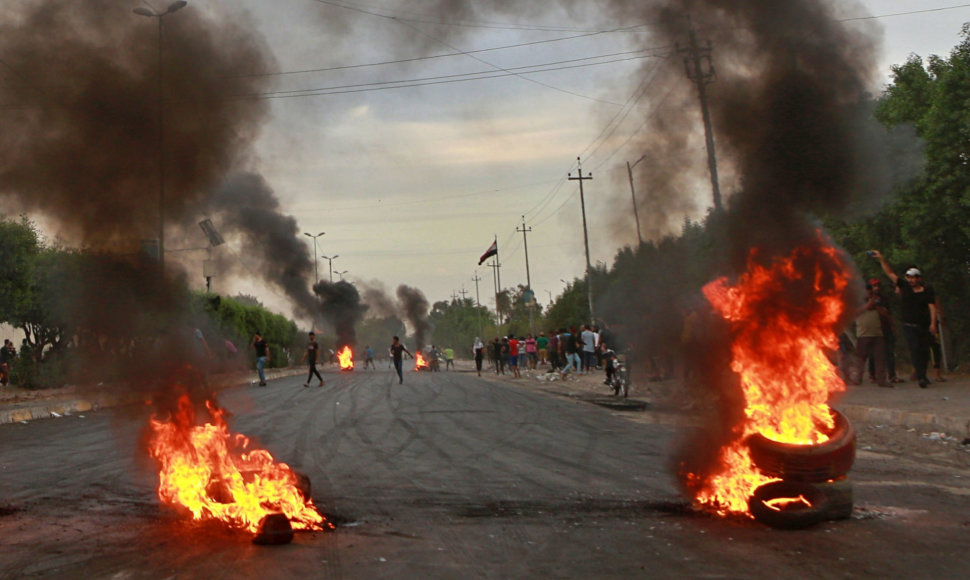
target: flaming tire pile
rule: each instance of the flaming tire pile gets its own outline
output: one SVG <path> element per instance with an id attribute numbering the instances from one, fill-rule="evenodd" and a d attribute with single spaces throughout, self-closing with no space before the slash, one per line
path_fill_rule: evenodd
<path id="1" fill-rule="evenodd" d="M 847 518 L 851 516 L 854 501 L 851 483 L 846 476 L 854 461 L 856 435 L 851 423 L 834 409 L 835 426 L 829 440 L 815 445 L 798 445 L 775 442 L 759 434 L 751 435 L 747 441 L 752 460 L 763 474 L 780 479 L 758 487 L 748 501 L 749 511 L 755 519 L 772 527 L 784 529 L 799 529 L 815 525 L 823 521 Z"/>

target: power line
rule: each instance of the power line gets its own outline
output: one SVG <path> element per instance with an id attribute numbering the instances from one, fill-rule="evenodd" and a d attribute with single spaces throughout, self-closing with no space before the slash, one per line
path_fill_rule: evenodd
<path id="1" fill-rule="evenodd" d="M 414 16 L 398 16 L 392 15 L 395 11 L 399 14 L 418 14 L 418 13 L 382 8 L 385 13 L 379 12 L 374 9 L 365 9 L 348 2 L 340 2 L 333 0 L 314 0 L 319 3 L 363 14 L 400 22 L 443 25 L 459 27 L 508 30 L 545 31 L 557 32 L 582 30 L 584 29 L 572 27 L 531 25 L 519 25 L 465 21 L 446 20 L 430 18 L 424 15 Z"/>
<path id="2" fill-rule="evenodd" d="M 210 100 L 243 100 L 256 99 L 263 100 L 293 98 L 303 98 L 355 93 L 370 92 L 456 83 L 516 76 L 529 80 L 521 75 L 575 69 L 657 57 L 660 55 L 638 55 L 628 57 L 589 63 L 575 62 L 599 57 L 588 57 L 584 59 L 574 59 L 573 64 L 565 64 L 561 66 L 549 66 L 557 63 L 548 63 L 544 65 L 528 65 L 505 70 L 485 71 L 470 73 L 459 73 L 404 80 L 375 82 L 285 91 L 276 91 L 231 95 Z M 620 104 L 573 92 L 539 82 L 538 84 L 578 97 L 616 106 Z M 32 109 L 37 105 L 0 104 L 0 110 Z M 558 61 L 562 63 L 568 63 L 572 61 Z"/>
<path id="3" fill-rule="evenodd" d="M 945 7 L 941 7 L 924 9 L 902 12 L 878 15 L 872 15 L 840 19 L 834 20 L 837 22 L 845 22 L 886 18 L 945 11 L 963 8 L 970 8 L 970 3 L 966 4 L 963 4 Z"/>
<path id="4" fill-rule="evenodd" d="M 312 96 L 318 94 L 331 94 L 346 89 L 366 87 L 386 87 L 390 85 L 417 86 L 428 84 L 441 84 L 440 81 L 449 80 L 459 81 L 466 80 L 475 80 L 561 70 L 651 58 L 665 58 L 667 54 L 644 54 L 653 49 L 645 49 L 570 59 L 491 70 L 484 70 L 416 78 L 332 86 L 324 87 L 255 93 L 236 95 L 237 98 L 264 97 Z M 598 62 L 584 62 L 598 59 L 611 59 Z"/>
<path id="5" fill-rule="evenodd" d="M 617 28 L 569 36 L 480 49 L 475 49 L 464 51 L 457 51 L 449 53 L 385 61 L 309 69 L 233 75 L 237 78 L 269 76 L 277 76 L 348 70 L 363 68 L 430 60 L 520 48 L 591 37 L 619 32 L 627 32 L 645 25 L 638 25 L 627 27 Z M 672 46 L 668 45 L 643 49 L 644 51 L 655 50 L 671 50 Z"/>

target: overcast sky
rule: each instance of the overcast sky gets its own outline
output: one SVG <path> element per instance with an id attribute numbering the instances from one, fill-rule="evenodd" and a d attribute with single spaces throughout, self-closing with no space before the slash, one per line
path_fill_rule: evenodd
<path id="1" fill-rule="evenodd" d="M 641 63 L 608 56 L 613 63 L 552 72 L 379 91 L 278 99 L 273 102 L 274 119 L 266 128 L 260 145 L 261 169 L 306 233 L 327 232 L 319 241 L 319 253 L 338 256 L 332 266 L 352 280 L 381 280 L 391 287 L 403 282 L 423 289 L 431 301 L 446 299 L 463 288 L 475 298 L 474 275 L 479 275 L 482 303 L 492 303 L 492 269 L 475 264 L 496 235 L 499 241 L 502 286 L 525 283 L 526 271 L 521 225 L 525 215 L 532 286 L 543 304 L 563 290 L 563 281 L 582 275 L 585 263 L 577 182 L 562 182 L 580 154 L 595 179 L 585 184 L 592 261 L 610 263 L 619 246 L 636 242 L 630 194 L 625 184 L 626 164 L 649 152 L 624 147 L 626 136 L 637 130 L 652 95 L 646 95 L 616 128 L 608 142 L 598 139 L 639 85 L 631 75 Z M 276 55 L 282 72 L 395 60 L 420 54 L 381 41 L 383 36 L 401 34 L 401 23 L 308 0 L 288 0 L 271 3 L 246 2 Z M 882 29 L 884 49 L 875 92 L 888 82 L 889 67 L 911 55 L 947 54 L 958 41 L 962 21 L 970 21 L 970 4 L 941 0 L 864 0 L 864 6 Z M 442 54 L 574 36 L 590 30 L 562 12 L 528 20 L 497 17 L 488 22 L 473 22 L 458 46 L 439 45 L 428 52 Z M 288 88 L 311 88 L 489 70 L 485 64 L 467 56 L 395 65 L 287 76 L 279 82 Z M 627 32 L 475 54 L 484 61 L 503 67 L 552 62 L 629 51 L 633 45 L 650 46 L 649 39 Z M 330 18 L 343 18 L 358 37 L 331 54 L 325 33 L 313 34 L 314 27 Z M 604 213 L 628 212 L 628 227 L 620 230 Z M 551 27 L 557 30 L 506 30 L 503 25 L 531 28 Z M 648 176 L 637 174 L 636 187 L 648 187 Z M 322 260 L 321 273 L 328 275 L 327 260 Z"/>
<path id="2" fill-rule="evenodd" d="M 640 22 L 612 22 L 589 2 L 589 12 L 537 9 L 556 2 L 521 3 L 529 13 L 463 16 L 421 13 L 422 2 L 407 3 L 384 0 L 189 0 L 188 8 L 167 18 L 186 18 L 191 10 L 237 19 L 265 41 L 275 59 L 269 119 L 262 128 L 250 168 L 263 175 L 281 201 L 283 212 L 295 217 L 302 232 L 326 234 L 318 239 L 318 255 L 335 256 L 332 269 L 352 281 L 380 281 L 391 289 L 402 283 L 422 289 L 432 303 L 462 292 L 475 299 L 477 274 L 482 304 L 494 307 L 492 268 L 476 263 L 497 236 L 503 287 L 526 283 L 522 223 L 527 226 L 531 284 L 542 305 L 562 292 L 564 283 L 584 274 L 585 262 L 578 186 L 566 173 L 576 174 L 576 156 L 594 179 L 584 184 L 592 263 L 611 263 L 618 248 L 637 242 L 626 165 L 651 154 L 630 142 L 668 90 L 651 91 L 641 74 L 671 56 L 670 48 L 656 45 Z M 882 29 L 884 47 L 872 89 L 876 93 L 889 81 L 889 65 L 903 62 L 909 54 L 946 54 L 958 41 L 962 23 L 970 20 L 970 4 L 951 0 L 849 0 L 837 2 L 844 18 L 876 15 L 847 25 Z M 691 161 L 696 167 L 696 204 L 660 218 L 641 214 L 645 238 L 676 232 L 685 218 L 700 218 L 708 208 L 710 195 L 702 137 Z M 252 294 L 285 313 L 284 293 L 264 283 L 235 279 L 215 273 L 213 291 Z M 186 254 L 193 284 L 204 287 L 201 263 Z M 245 263 L 247 248 L 231 244 L 217 250 Z M 637 190 L 649 192 L 650 183 L 642 165 L 634 173 Z M 329 277 L 329 262 L 320 258 L 320 277 Z M 168 0 L 147 0 L 142 3 L 164 9 Z M 683 130 L 702 136 L 701 124 Z"/>

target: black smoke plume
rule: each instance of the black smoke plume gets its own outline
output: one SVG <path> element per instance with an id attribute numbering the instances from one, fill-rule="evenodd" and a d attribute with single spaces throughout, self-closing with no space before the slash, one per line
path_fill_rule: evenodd
<path id="1" fill-rule="evenodd" d="M 84 247 L 134 251 L 143 239 L 157 237 L 159 212 L 158 123 L 158 20 L 133 14 L 130 5 L 110 0 L 82 0 L 75 2 L 44 0 L 6 5 L 0 25 L 0 116 L 3 126 L 0 137 L 0 192 L 7 207 L 41 213 L 56 220 L 56 232 Z M 237 99 L 233 96 L 266 90 L 263 76 L 239 76 L 240 72 L 264 72 L 273 64 L 267 48 L 251 31 L 245 13 L 207 19 L 191 5 L 164 18 L 162 104 L 164 111 L 165 218 L 169 228 L 196 227 L 192 212 L 220 182 L 231 167 L 249 154 L 251 143 L 268 112 L 267 102 L 256 99 Z"/>
<path id="2" fill-rule="evenodd" d="M 397 296 L 407 321 L 412 328 L 417 349 L 423 349 L 426 344 L 426 340 L 430 337 L 431 326 L 429 319 L 429 311 L 430 305 L 421 290 L 402 284 L 397 287 Z"/>
<path id="3" fill-rule="evenodd" d="M 842 261 L 822 259 L 822 247 L 831 244 L 820 231 L 814 215 L 843 213 L 856 198 L 880 194 L 882 185 L 868 176 L 879 172 L 872 146 L 860 138 L 866 91 L 874 75 L 877 43 L 874 37 L 839 21 L 834 2 L 746 0 L 719 2 L 711 0 L 683 0 L 650 2 L 644 16 L 658 24 L 652 41 L 686 48 L 691 26 L 703 41 L 712 40 L 716 77 L 707 87 L 718 158 L 725 178 L 725 211 L 713 213 L 706 222 L 715 245 L 706 256 L 709 280 L 723 274 L 733 278 L 746 270 L 749 258 L 762 266 L 792 253 L 795 248 L 811 248 L 796 265 L 805 275 L 781 286 L 770 307 L 785 311 L 797 327 L 799 313 L 814 315 L 809 309 L 799 310 L 814 280 L 831 279 L 841 274 Z M 712 443 L 730 441 L 744 403 L 735 374 L 728 372 L 730 328 L 703 303 L 683 304 L 684 310 L 663 333 L 670 338 L 686 336 L 685 320 L 694 336 L 686 363 L 696 370 L 701 399 L 713 404 L 714 414 L 704 422 L 709 427 L 688 443 L 677 459 L 686 470 L 702 476 L 713 467 Z M 659 160 L 685 154 L 679 148 L 689 141 L 670 133 L 684 133 L 686 127 L 702 136 L 696 88 L 688 79 L 679 52 L 661 76 L 662 83 L 677 83 L 681 88 L 665 107 L 662 122 L 650 123 L 639 144 Z M 706 193 L 701 205 L 710 205 L 706 163 L 694 175 L 694 188 L 686 189 L 685 173 L 664 169 L 662 161 L 648 168 L 651 176 L 670 189 L 658 192 L 661 199 L 690 199 L 699 187 Z M 855 288 L 845 290 L 842 303 L 853 304 Z M 643 299 L 650 302 L 657 293 L 648 291 Z"/>
<path id="4" fill-rule="evenodd" d="M 114 376 L 107 367 L 128 363 L 126 388 L 153 389 L 172 381 L 186 361 L 205 363 L 204 345 L 195 340 L 194 329 L 206 326 L 190 314 L 185 276 L 169 266 L 165 280 L 158 280 L 159 267 L 143 251 L 144 241 L 157 238 L 161 214 L 170 240 L 189 230 L 196 234 L 198 216 L 227 174 L 251 158 L 253 141 L 269 111 L 267 101 L 237 97 L 267 90 L 265 77 L 239 75 L 266 72 L 276 64 L 245 13 L 219 14 L 217 10 L 197 10 L 193 4 L 164 18 L 162 71 L 158 67 L 160 21 L 131 13 L 134 5 L 108 0 L 30 0 L 4 5 L 0 25 L 0 208 L 41 215 L 45 230 L 84 253 L 65 255 L 46 272 L 69 281 L 44 304 L 53 324 L 64 330 L 57 349 L 68 346 L 91 376 Z M 163 145 L 163 175 L 159 171 L 159 143 Z M 162 108 L 164 133 L 159 134 L 159 102 Z"/>
<path id="5" fill-rule="evenodd" d="M 210 206 L 221 218 L 220 222 L 228 234 L 239 236 L 247 249 L 245 264 L 253 263 L 257 268 L 253 273 L 263 277 L 266 281 L 280 287 L 291 300 L 302 316 L 312 317 L 318 307 L 317 300 L 308 287 L 314 271 L 314 264 L 305 244 L 300 238 L 300 231 L 294 218 L 281 213 L 278 200 L 269 185 L 260 175 L 251 173 L 238 173 L 228 177 L 210 200 Z"/>
<path id="6" fill-rule="evenodd" d="M 356 287 L 349 282 L 341 280 L 335 283 L 324 281 L 317 283 L 313 288 L 314 292 L 320 299 L 320 309 L 325 319 L 334 326 L 336 335 L 336 345 L 338 349 L 348 346 L 354 349 L 357 343 L 356 336 L 356 326 L 362 319 L 367 310 L 367 306 L 361 303 L 361 297 Z"/>

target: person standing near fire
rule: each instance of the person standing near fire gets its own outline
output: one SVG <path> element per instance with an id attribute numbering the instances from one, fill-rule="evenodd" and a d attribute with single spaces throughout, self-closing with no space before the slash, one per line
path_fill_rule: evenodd
<path id="1" fill-rule="evenodd" d="M 409 356 L 413 358 L 413 356 L 400 341 L 398 336 L 393 336 L 390 351 L 394 366 L 399 379 L 399 384 L 403 384 L 403 361 L 402 354 L 406 352 Z"/>
<path id="2" fill-rule="evenodd" d="M 892 387 L 886 372 L 886 344 L 883 332 L 884 320 L 889 317 L 889 311 L 881 304 L 878 293 L 871 284 L 866 284 L 866 301 L 859 312 L 855 322 L 857 338 L 855 348 L 855 354 L 857 358 L 858 373 L 854 380 L 855 384 L 861 384 L 866 367 L 867 360 L 871 361 L 874 366 L 873 376 L 880 387 Z"/>
<path id="3" fill-rule="evenodd" d="M 320 344 L 316 342 L 314 332 L 310 331 L 308 335 L 309 340 L 303 357 L 301 362 L 308 361 L 309 368 L 309 372 L 307 380 L 303 385 L 306 389 L 315 374 L 319 381 L 318 387 L 322 387 L 325 383 L 316 366 Z"/>
<path id="4" fill-rule="evenodd" d="M 886 309 L 887 316 L 880 318 L 883 324 L 882 329 L 885 344 L 886 356 L 886 368 L 888 376 L 888 380 L 892 383 L 897 383 L 902 382 L 902 379 L 898 378 L 896 373 L 895 358 L 895 332 L 890 304 L 882 293 L 882 285 L 880 280 L 876 278 L 870 278 L 868 282 L 872 288 L 874 296 L 881 307 Z M 871 382 L 877 382 L 876 379 L 875 363 L 874 359 L 870 358 L 868 370 Z"/>
<path id="5" fill-rule="evenodd" d="M 885 274 L 892 280 L 899 290 L 901 298 L 901 317 L 903 324 L 903 333 L 909 349 L 917 380 L 920 388 L 926 388 L 930 383 L 927 377 L 930 345 L 933 337 L 938 331 L 935 293 L 932 287 L 926 284 L 919 269 L 912 267 L 906 270 L 905 279 L 899 277 L 893 270 L 882 254 L 876 250 L 869 250 L 869 255 L 878 259 Z"/>
<path id="6" fill-rule="evenodd" d="M 267 386 L 264 370 L 270 359 L 269 349 L 267 344 L 258 331 L 256 331 L 252 340 L 251 345 L 255 350 L 257 359 L 257 368 L 259 380 L 259 386 Z"/>

